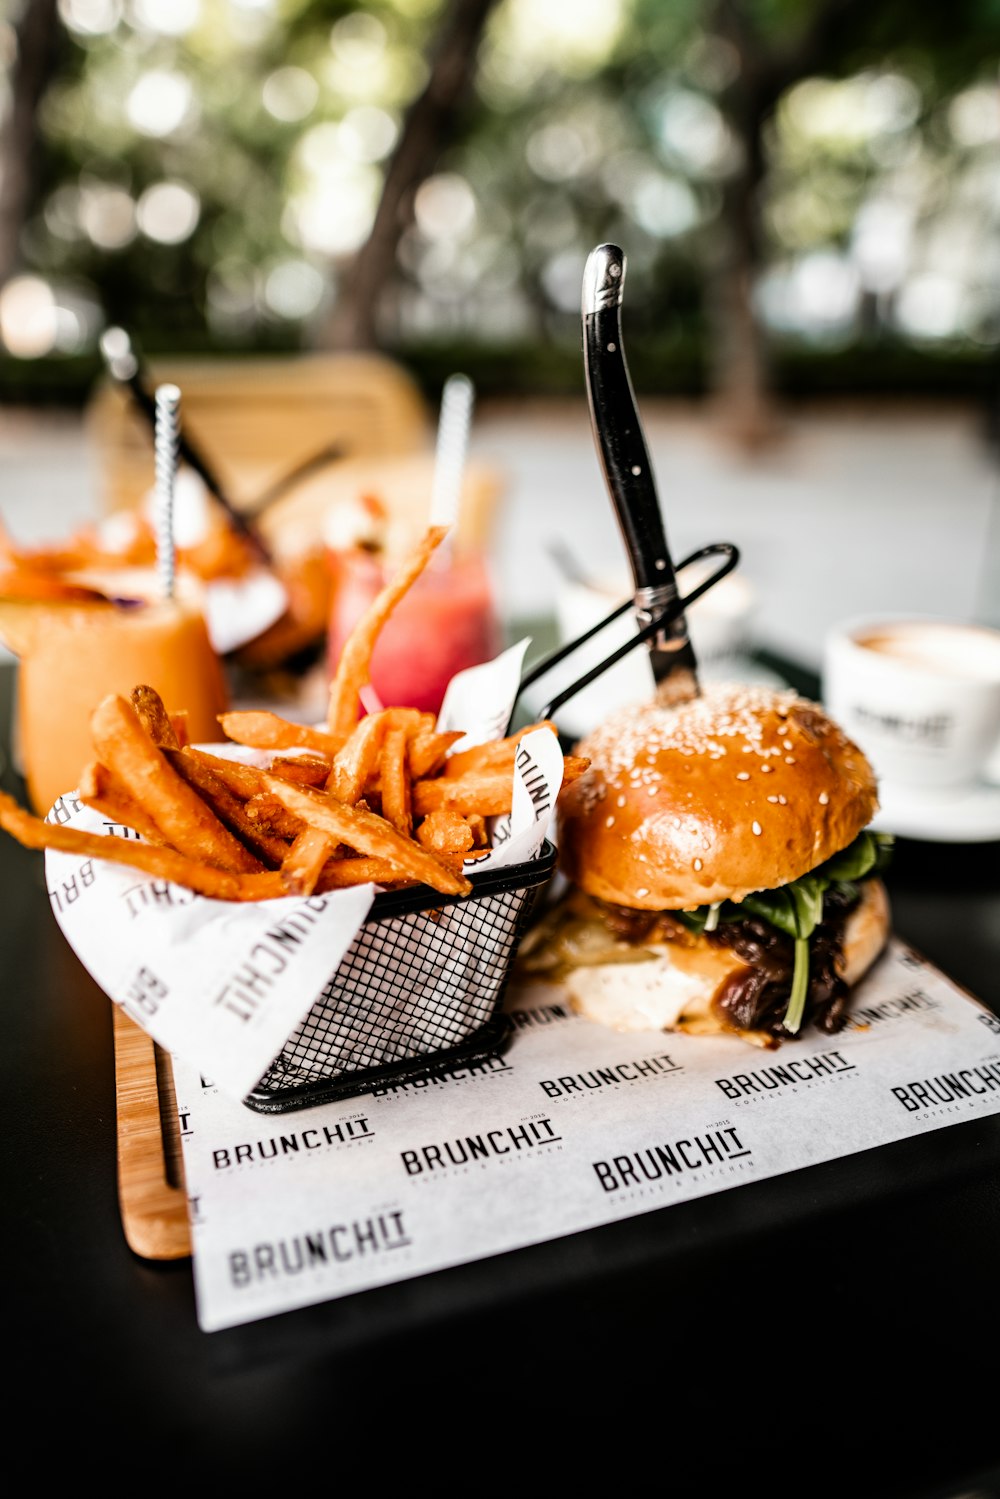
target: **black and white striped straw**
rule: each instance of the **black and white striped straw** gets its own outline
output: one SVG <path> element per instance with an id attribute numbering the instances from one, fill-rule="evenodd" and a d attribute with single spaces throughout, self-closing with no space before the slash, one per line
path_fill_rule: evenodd
<path id="1" fill-rule="evenodd" d="M 443 390 L 438 429 L 432 491 L 430 525 L 453 527 L 458 519 L 474 399 L 474 386 L 465 374 L 454 374 L 447 379 Z"/>
<path id="2" fill-rule="evenodd" d="M 176 595 L 176 552 L 174 534 L 174 495 L 178 458 L 180 390 L 175 384 L 165 384 L 157 387 L 155 395 L 155 521 L 157 565 L 161 596 L 170 600 Z"/>

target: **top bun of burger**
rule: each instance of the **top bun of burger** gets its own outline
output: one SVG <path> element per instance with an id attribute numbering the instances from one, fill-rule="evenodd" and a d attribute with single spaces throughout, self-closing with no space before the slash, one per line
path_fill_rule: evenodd
<path id="1" fill-rule="evenodd" d="M 651 702 L 619 711 L 579 745 L 579 753 L 591 759 L 591 769 L 566 789 L 560 800 L 559 863 L 568 877 L 588 894 L 617 905 L 653 911 L 686 910 L 778 887 L 802 876 L 853 842 L 878 808 L 875 777 L 866 757 L 818 707 L 791 692 L 737 684 L 707 685 L 702 696 L 673 708 Z"/>

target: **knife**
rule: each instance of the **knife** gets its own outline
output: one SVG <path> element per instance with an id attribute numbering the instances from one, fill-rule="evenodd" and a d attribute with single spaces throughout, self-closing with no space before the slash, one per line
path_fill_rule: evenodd
<path id="1" fill-rule="evenodd" d="M 584 365 L 592 427 L 609 492 L 628 553 L 634 584 L 634 609 L 640 629 L 678 601 L 679 594 L 652 471 L 626 363 L 622 339 L 621 312 L 627 259 L 619 246 L 604 243 L 591 252 L 584 271 L 582 305 Z M 658 700 L 673 704 L 698 695 L 697 665 L 683 613 L 678 613 L 648 645 Z"/>
<path id="2" fill-rule="evenodd" d="M 152 381 L 143 365 L 128 333 L 121 327 L 108 327 L 101 336 L 99 346 L 106 368 L 112 379 L 129 391 L 135 404 L 155 433 L 156 408 Z M 232 526 L 250 545 L 261 561 L 270 566 L 272 559 L 269 550 L 255 527 L 241 513 L 229 498 L 220 480 L 205 458 L 181 430 L 177 439 L 178 456 L 197 474 L 226 514 Z"/>

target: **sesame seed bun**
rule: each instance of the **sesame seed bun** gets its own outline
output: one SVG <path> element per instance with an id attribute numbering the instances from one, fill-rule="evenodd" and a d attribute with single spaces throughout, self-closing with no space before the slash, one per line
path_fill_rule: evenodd
<path id="1" fill-rule="evenodd" d="M 738 902 L 751 892 L 774 889 L 803 875 L 848 845 L 871 819 L 878 807 L 874 772 L 863 754 L 818 706 L 790 692 L 735 684 L 714 684 L 695 700 L 670 709 L 651 702 L 618 712 L 579 745 L 579 752 L 592 761 L 590 770 L 566 789 L 559 802 L 559 864 L 568 877 L 589 894 L 619 905 L 658 911 L 689 909 L 727 899 Z"/>

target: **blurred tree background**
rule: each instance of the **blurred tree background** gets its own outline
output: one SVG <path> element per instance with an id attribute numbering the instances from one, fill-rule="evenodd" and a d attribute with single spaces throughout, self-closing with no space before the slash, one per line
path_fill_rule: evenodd
<path id="1" fill-rule="evenodd" d="M 358 6 L 344 0 L 5 0 L 0 9 L 0 383 L 8 398 L 82 399 L 98 371 L 97 338 L 106 321 L 125 323 L 147 351 L 248 351 L 376 345 L 405 359 L 432 391 L 453 367 L 468 368 L 482 392 L 579 391 L 579 285 L 586 252 L 603 239 L 622 243 L 630 259 L 627 311 L 634 378 L 644 391 L 712 391 L 743 436 L 766 429 L 769 396 L 776 391 L 985 391 L 993 378 L 1000 326 L 1000 0 L 951 0 L 947 7 L 874 0 L 381 0 Z"/>

